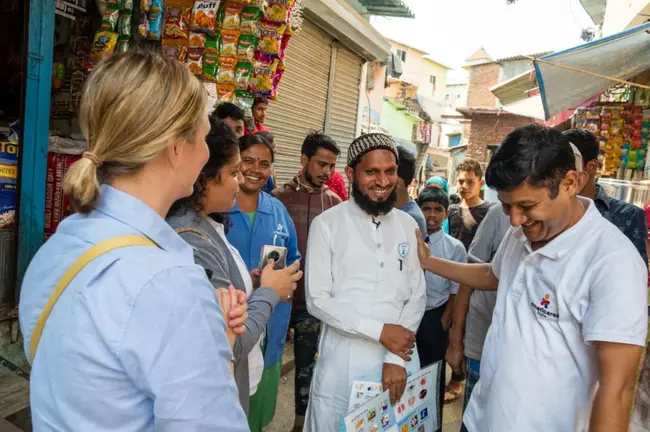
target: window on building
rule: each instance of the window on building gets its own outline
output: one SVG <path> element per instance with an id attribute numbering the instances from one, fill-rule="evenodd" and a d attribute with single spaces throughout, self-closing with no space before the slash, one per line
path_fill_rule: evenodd
<path id="1" fill-rule="evenodd" d="M 445 104 L 448 105 L 450 101 L 450 94 L 446 94 L 445 97 Z"/>
<path id="2" fill-rule="evenodd" d="M 397 49 L 396 52 L 397 57 L 399 57 L 400 58 L 402 62 L 406 62 L 406 51 L 399 49 Z"/>
<path id="3" fill-rule="evenodd" d="M 448 135 L 449 144 L 449 148 L 453 148 L 459 146 L 461 142 L 461 134 L 453 134 Z"/>

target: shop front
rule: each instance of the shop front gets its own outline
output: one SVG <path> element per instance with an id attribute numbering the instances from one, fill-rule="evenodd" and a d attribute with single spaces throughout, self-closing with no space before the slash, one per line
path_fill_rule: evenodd
<path id="1" fill-rule="evenodd" d="M 305 136 L 313 131 L 321 131 L 329 135 L 337 142 L 342 152 L 337 164 L 339 172 L 343 171 L 348 147 L 358 132 L 360 90 L 362 85 L 362 66 L 366 61 L 383 60 L 390 54 L 390 45 L 368 22 L 343 0 L 313 0 L 305 2 L 301 30 L 294 35 L 286 53 L 287 70 L 279 87 L 279 98 L 269 106 L 267 124 L 274 135 L 277 148 L 275 170 L 279 182 L 287 181 L 295 176 L 300 168 L 300 150 Z"/>

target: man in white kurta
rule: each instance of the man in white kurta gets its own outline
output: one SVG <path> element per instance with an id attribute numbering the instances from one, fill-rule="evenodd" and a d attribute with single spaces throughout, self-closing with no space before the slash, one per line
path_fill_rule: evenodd
<path id="1" fill-rule="evenodd" d="M 400 366 L 411 371 L 420 369 L 416 349 L 410 362 L 390 351 L 380 342 L 386 324 L 400 325 L 412 332 L 416 331 L 422 318 L 426 302 L 425 280 L 418 260 L 415 233 L 417 225 L 409 215 L 397 209 L 391 209 L 383 214 L 371 215 L 363 204 L 373 197 L 392 194 L 394 190 L 390 167 L 384 177 L 379 167 L 360 167 L 354 162 L 373 152 L 377 142 L 368 140 L 351 144 L 347 163 L 356 167 L 358 181 L 361 168 L 379 179 L 368 187 L 370 196 L 365 194 L 354 179 L 354 168 L 348 167 L 346 171 L 353 186 L 352 199 L 327 211 L 315 219 L 310 230 L 306 260 L 306 298 L 309 312 L 323 323 L 304 430 L 314 432 L 339 432 L 340 423 L 347 414 L 352 382 L 360 379 L 382 382 L 382 372 L 385 363 Z M 380 142 L 390 147 L 385 135 L 370 134 Z"/>

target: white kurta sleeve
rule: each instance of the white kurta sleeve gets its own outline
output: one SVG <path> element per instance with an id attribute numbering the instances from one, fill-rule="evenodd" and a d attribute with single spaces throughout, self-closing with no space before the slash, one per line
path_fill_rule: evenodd
<path id="1" fill-rule="evenodd" d="M 305 289 L 307 308 L 309 313 L 326 324 L 352 336 L 362 337 L 375 341 L 379 341 L 384 323 L 373 318 L 365 317 L 358 313 L 356 305 L 342 301 L 332 296 L 333 281 L 332 266 L 332 241 L 329 228 L 322 218 L 318 217 L 312 222 L 309 233 L 305 269 L 306 278 Z"/>
<path id="2" fill-rule="evenodd" d="M 398 324 L 416 333 L 423 316 L 426 306 L 426 280 L 417 253 L 417 241 L 414 235 L 409 235 L 410 248 L 407 258 L 407 267 L 409 275 L 411 294 L 409 299 L 405 304 L 403 308 L 399 319 Z M 384 362 L 398 365 L 406 367 L 406 362 L 401 358 L 387 350 L 384 358 Z M 416 227 L 413 223 L 413 228 L 410 232 L 415 232 Z"/>

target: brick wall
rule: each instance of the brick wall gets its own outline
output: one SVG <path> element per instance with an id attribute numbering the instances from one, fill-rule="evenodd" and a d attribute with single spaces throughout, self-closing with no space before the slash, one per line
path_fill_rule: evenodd
<path id="1" fill-rule="evenodd" d="M 469 125 L 469 138 L 466 156 L 480 162 L 484 168 L 487 164 L 487 145 L 498 144 L 511 132 L 517 127 L 527 125 L 535 121 L 530 118 L 517 116 L 502 111 L 500 114 L 474 114 Z"/>
<path id="2" fill-rule="evenodd" d="M 475 66 L 471 68 L 468 92 L 468 107 L 497 107 L 497 99 L 489 89 L 498 83 L 501 65 L 497 63 L 491 63 L 487 64 Z"/>

